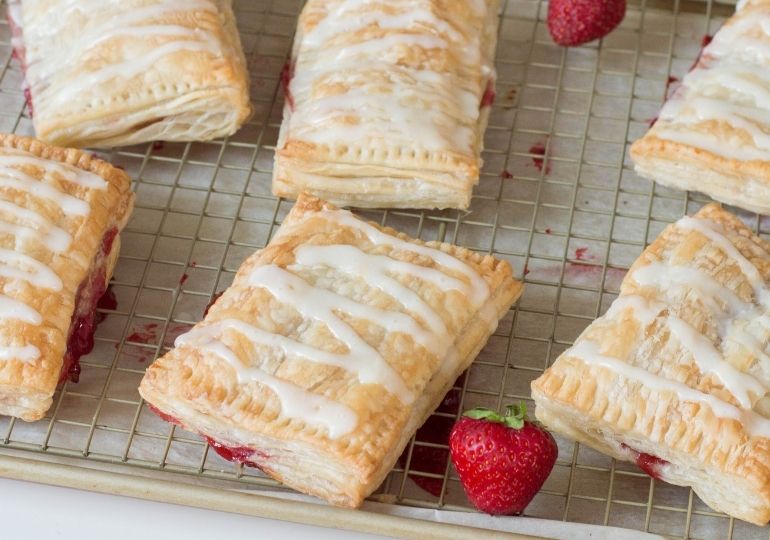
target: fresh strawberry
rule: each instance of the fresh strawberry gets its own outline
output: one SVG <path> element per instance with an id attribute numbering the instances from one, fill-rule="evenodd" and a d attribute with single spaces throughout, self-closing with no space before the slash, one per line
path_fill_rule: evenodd
<path id="1" fill-rule="evenodd" d="M 624 19 L 626 8 L 626 0 L 550 0 L 548 10 L 547 22 L 549 31 L 552 37 L 557 44 L 565 46 L 573 46 L 588 42 L 605 36 L 617 26 Z"/>
<path id="2" fill-rule="evenodd" d="M 484 512 L 495 515 L 518 514 L 522 512 L 542 486 L 553 468 L 559 451 L 552 435 L 538 424 L 526 420 L 526 405 L 522 403 L 517 406 L 508 406 L 504 416 L 490 409 L 478 408 L 467 411 L 455 425 L 450 436 L 450 454 L 467 496 L 475 507 Z"/>

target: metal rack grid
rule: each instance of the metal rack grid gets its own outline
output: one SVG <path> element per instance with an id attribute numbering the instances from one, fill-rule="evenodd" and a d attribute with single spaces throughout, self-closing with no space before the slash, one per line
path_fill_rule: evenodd
<path id="1" fill-rule="evenodd" d="M 665 225 L 698 208 L 707 200 L 657 186 L 634 175 L 625 147 L 644 132 L 663 100 L 697 57 L 704 35 L 712 35 L 732 8 L 708 2 L 632 0 L 623 24 L 602 42 L 565 50 L 551 43 L 544 21 L 547 3 L 536 0 L 507 0 L 499 29 L 497 98 L 486 135 L 485 166 L 469 212 L 365 211 L 367 217 L 422 238 L 450 241 L 509 260 L 526 283 L 526 292 L 430 423 L 432 431 L 420 430 L 373 500 L 398 504 L 468 511 L 468 504 L 449 461 L 443 434 L 462 408 L 501 405 L 512 400 L 529 400 L 529 384 L 614 298 L 625 270 Z M 24 450 L 32 457 L 66 456 L 88 461 L 180 473 L 198 479 L 231 480 L 241 487 L 280 489 L 279 485 L 252 469 L 233 466 L 216 456 L 197 436 L 159 421 L 144 405 L 135 390 L 146 366 L 202 315 L 213 294 L 226 288 L 243 258 L 266 244 L 292 203 L 270 196 L 272 155 L 281 119 L 280 71 L 288 55 L 301 0 L 236 0 L 239 27 L 249 60 L 255 116 L 233 138 L 206 143 L 141 145 L 116 149 L 105 156 L 135 178 L 136 211 L 122 238 L 122 251 L 112 286 L 118 307 L 99 310 L 107 316 L 98 328 L 95 351 L 84 359 L 81 382 L 62 385 L 46 418 L 34 424 L 0 418 L 0 448 Z M 525 513 L 532 516 L 634 528 L 680 538 L 768 538 L 768 532 L 709 510 L 690 490 L 654 481 L 627 463 L 621 463 L 562 438 L 556 470 Z M 24 106 L 19 68 L 11 58 L 8 27 L 0 21 L 0 130 L 32 134 L 31 120 Z M 759 233 L 770 233 L 770 221 L 752 214 L 740 213 Z M 440 467 L 423 467 L 424 456 Z"/>

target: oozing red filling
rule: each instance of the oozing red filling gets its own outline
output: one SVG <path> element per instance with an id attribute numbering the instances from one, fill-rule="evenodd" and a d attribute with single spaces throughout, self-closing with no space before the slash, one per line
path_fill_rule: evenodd
<path id="1" fill-rule="evenodd" d="M 491 106 L 494 102 L 496 94 L 495 91 L 495 85 L 493 79 L 488 79 L 486 87 L 480 103 L 480 108 Z"/>
<path id="2" fill-rule="evenodd" d="M 74 382 L 78 382 L 81 369 L 79 359 L 92 351 L 94 344 L 94 335 L 98 322 L 96 310 L 97 304 L 107 289 L 106 276 L 106 267 L 108 256 L 118 232 L 117 228 L 110 228 L 103 238 L 100 251 L 97 255 L 95 264 L 87 279 L 80 286 L 77 293 L 75 304 L 75 311 L 70 328 L 66 352 L 60 376 L 60 382 L 68 379 Z"/>
<path id="3" fill-rule="evenodd" d="M 213 295 L 211 300 L 204 310 L 203 314 L 204 318 L 208 313 L 211 308 L 222 295 L 223 295 L 224 291 L 219 291 L 221 292 L 218 292 Z"/>
<path id="4" fill-rule="evenodd" d="M 633 455 L 635 462 L 640 469 L 647 474 L 652 477 L 659 480 L 663 480 L 661 468 L 664 466 L 669 464 L 669 462 L 656 456 L 646 453 L 639 452 L 628 446 L 622 443 L 621 442 L 621 447 L 629 452 Z"/>
<path id="5" fill-rule="evenodd" d="M 11 34 L 11 39 L 13 55 L 19 62 L 22 74 L 26 80 L 26 72 L 27 68 L 26 59 L 26 51 L 23 42 L 23 30 L 12 15 L 12 6 L 8 7 L 7 19 Z M 30 117 L 33 113 L 31 91 L 25 80 L 23 84 L 23 90 Z"/>
<path id="6" fill-rule="evenodd" d="M 248 459 L 255 455 L 259 455 L 263 460 L 268 456 L 252 448 L 244 446 L 229 446 L 221 443 L 205 435 L 202 435 L 214 451 L 223 458 L 229 461 L 257 468 L 261 467 Z M 164 421 L 183 427 L 183 424 L 176 418 L 158 409 L 152 405 L 148 405 L 150 410 Z"/>
<path id="7" fill-rule="evenodd" d="M 293 59 L 287 60 L 282 69 L 280 77 L 281 84 L 283 89 L 286 101 L 291 109 L 294 110 L 294 103 L 293 96 L 290 90 L 290 83 L 294 75 L 295 63 Z"/>

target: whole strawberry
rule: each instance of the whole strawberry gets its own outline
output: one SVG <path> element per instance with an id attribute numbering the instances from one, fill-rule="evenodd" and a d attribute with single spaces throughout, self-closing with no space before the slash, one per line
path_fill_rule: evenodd
<path id="1" fill-rule="evenodd" d="M 547 23 L 550 34 L 557 44 L 565 46 L 572 46 L 584 43 L 603 37 L 619 25 L 625 16 L 626 6 L 626 0 L 549 0 Z"/>
<path id="2" fill-rule="evenodd" d="M 517 406 L 508 406 L 504 416 L 490 409 L 478 408 L 467 411 L 452 429 L 449 442 L 451 456 L 468 499 L 478 509 L 489 514 L 498 515 L 521 513 L 541 488 L 554 466 L 559 451 L 552 435 L 538 424 L 526 420 L 526 406 L 522 403 Z"/>

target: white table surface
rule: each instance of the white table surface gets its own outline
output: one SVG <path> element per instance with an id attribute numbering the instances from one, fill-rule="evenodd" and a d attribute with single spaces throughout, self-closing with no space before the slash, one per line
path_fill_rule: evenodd
<path id="1" fill-rule="evenodd" d="M 4 539 L 139 540 L 205 539 L 210 540 L 268 539 L 372 540 L 384 537 L 296 524 L 273 520 L 167 504 L 5 479 L 0 478 L 0 537 Z"/>

